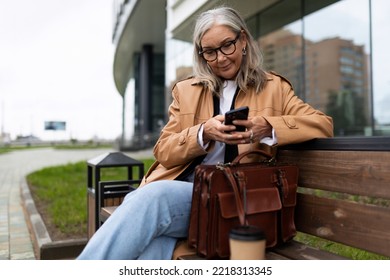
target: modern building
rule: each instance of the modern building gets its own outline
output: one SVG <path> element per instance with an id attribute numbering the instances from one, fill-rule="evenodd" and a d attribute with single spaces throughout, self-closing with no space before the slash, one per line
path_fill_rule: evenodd
<path id="1" fill-rule="evenodd" d="M 324 39 L 318 42 L 302 39 L 301 35 L 295 34 L 288 30 L 282 29 L 261 37 L 259 44 L 264 51 L 264 66 L 288 77 L 298 95 L 317 109 L 337 117 L 338 121 L 335 125 L 336 135 L 343 135 L 362 134 L 369 124 L 370 116 L 369 106 L 363 106 L 363 104 L 370 104 L 370 92 L 368 82 L 368 58 L 362 45 L 355 45 L 353 41 L 337 37 Z M 305 54 L 302 58 L 302 48 L 305 48 Z"/>
<path id="2" fill-rule="evenodd" d="M 136 0 L 122 1 L 113 1 L 114 20 L 113 27 L 113 42 L 116 47 L 113 66 L 114 81 L 119 94 L 123 97 L 122 134 L 121 149 L 137 148 L 152 145 L 157 137 L 165 119 L 164 83 L 165 77 L 165 41 L 166 19 L 166 1 L 158 0 L 146 0 L 140 1 Z"/>
<path id="3" fill-rule="evenodd" d="M 225 5 L 235 8 L 244 16 L 251 31 L 259 43 L 264 55 L 264 67 L 268 70 L 273 70 L 281 74 L 291 81 L 297 95 L 310 104 L 334 117 L 336 135 L 384 135 L 390 122 L 390 113 L 387 109 L 390 104 L 390 76 L 386 74 L 390 72 L 390 56 L 387 51 L 388 39 L 384 36 L 385 30 L 390 30 L 390 21 L 385 12 L 390 10 L 390 2 L 383 0 L 344 0 L 340 1 L 328 0 L 224 0 L 114 0 L 113 42 L 116 48 L 113 73 L 116 86 L 123 99 L 123 135 L 121 145 L 123 149 L 137 148 L 153 144 L 167 118 L 168 106 L 171 100 L 170 91 L 174 82 L 191 74 L 193 46 L 191 42 L 194 21 L 199 13 L 214 7 Z"/>

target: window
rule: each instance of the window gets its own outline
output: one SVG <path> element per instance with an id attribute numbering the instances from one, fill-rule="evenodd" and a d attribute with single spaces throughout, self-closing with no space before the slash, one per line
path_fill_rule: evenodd
<path id="1" fill-rule="evenodd" d="M 291 13 L 290 19 L 295 21 L 274 23 L 263 27 L 260 39 L 260 48 L 267 49 L 272 42 L 273 49 L 273 60 L 266 56 L 264 62 L 273 61 L 273 64 L 265 64 L 266 69 L 273 70 L 287 77 L 293 84 L 296 94 L 316 108 L 332 116 L 335 124 L 335 132 L 336 136 L 351 135 L 368 135 L 373 133 L 371 100 L 369 63 L 370 49 L 369 14 L 369 0 L 346 0 L 337 2 L 331 1 L 309 1 L 282 1 L 260 15 L 259 23 L 267 24 L 266 19 L 271 20 L 270 14 L 274 16 L 282 11 L 294 9 Z M 269 51 L 263 55 L 270 55 Z M 299 5 L 303 2 L 303 7 Z"/>
<path id="2" fill-rule="evenodd" d="M 336 136 L 355 135 L 390 135 L 390 102 L 390 56 L 387 32 L 390 28 L 390 17 L 386 14 L 390 9 L 390 0 L 344 0 L 340 1 L 330 0 L 282 0 L 246 20 L 248 27 L 258 40 L 264 56 L 264 67 L 268 70 L 274 70 L 291 81 L 298 96 L 316 108 L 332 116 L 334 120 Z M 187 63 L 192 58 L 192 48 L 190 43 L 175 42 L 167 50 L 167 86 L 180 76 L 191 71 L 191 63 Z M 175 50 L 173 46 L 178 47 L 181 43 L 183 48 Z"/>

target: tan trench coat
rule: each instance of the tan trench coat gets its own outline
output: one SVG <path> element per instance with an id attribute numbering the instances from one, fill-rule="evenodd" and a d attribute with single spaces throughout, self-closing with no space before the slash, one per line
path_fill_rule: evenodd
<path id="1" fill-rule="evenodd" d="M 197 157 L 211 151 L 214 147 L 213 143 L 205 150 L 198 144 L 197 136 L 200 125 L 213 116 L 213 103 L 212 94 L 201 84 L 195 79 L 188 79 L 179 82 L 174 86 L 172 92 L 173 100 L 169 108 L 169 119 L 160 136 L 154 148 L 154 154 L 156 161 L 147 172 L 141 185 L 157 180 L 174 179 Z M 262 92 L 256 93 L 253 89 L 247 92 L 239 91 L 235 103 L 235 108 L 246 105 L 250 107 L 249 117 L 262 116 L 271 124 L 275 131 L 279 145 L 291 144 L 306 141 L 314 138 L 333 137 L 333 124 L 332 119 L 304 102 L 296 96 L 290 83 L 282 77 L 274 73 L 269 73 L 267 84 Z M 255 148 L 260 148 L 260 144 L 243 144 L 238 146 L 240 152 Z M 259 145 L 257 147 L 250 145 Z"/>

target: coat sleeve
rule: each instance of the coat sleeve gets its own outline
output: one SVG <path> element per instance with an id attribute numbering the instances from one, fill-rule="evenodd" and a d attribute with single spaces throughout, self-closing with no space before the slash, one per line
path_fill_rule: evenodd
<path id="1" fill-rule="evenodd" d="M 154 147 L 154 155 L 157 161 L 167 169 L 181 165 L 185 165 L 199 156 L 207 153 L 198 143 L 198 132 L 202 123 L 195 123 L 194 115 L 183 111 L 181 107 L 179 90 L 177 84 L 172 91 L 173 100 L 169 107 L 168 114 L 169 118 L 167 123 L 161 132 L 158 140 Z"/>
<path id="2" fill-rule="evenodd" d="M 278 145 L 292 144 L 307 141 L 316 138 L 333 137 L 333 123 L 332 118 L 326 115 L 320 111 L 315 109 L 311 106 L 303 101 L 295 95 L 294 91 L 290 83 L 282 77 L 277 76 L 280 83 L 276 83 L 279 88 L 278 92 L 282 95 L 280 100 L 283 100 L 282 108 L 282 112 L 280 116 L 265 116 L 265 119 L 271 124 L 275 131 L 278 142 Z"/>

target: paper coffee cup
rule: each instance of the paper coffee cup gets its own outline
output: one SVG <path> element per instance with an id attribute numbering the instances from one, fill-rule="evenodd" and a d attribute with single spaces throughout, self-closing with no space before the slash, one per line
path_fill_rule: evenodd
<path id="1" fill-rule="evenodd" d="M 256 227 L 252 226 L 240 226 L 242 227 L 233 228 L 230 232 L 229 238 L 230 250 L 230 260 L 256 260 L 265 259 L 266 238 L 264 232 L 260 229 Z"/>

